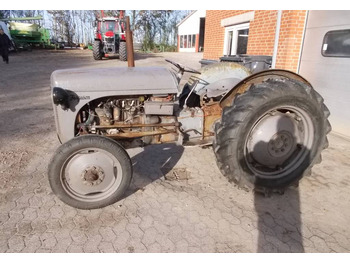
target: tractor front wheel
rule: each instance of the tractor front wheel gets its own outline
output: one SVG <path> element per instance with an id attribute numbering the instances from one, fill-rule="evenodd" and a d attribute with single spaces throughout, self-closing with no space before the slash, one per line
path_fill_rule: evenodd
<path id="1" fill-rule="evenodd" d="M 103 52 L 102 48 L 102 44 L 101 41 L 97 40 L 95 40 L 93 44 L 93 56 L 95 60 L 101 60 L 104 55 Z"/>
<path id="2" fill-rule="evenodd" d="M 119 45 L 119 59 L 122 61 L 127 61 L 127 52 L 126 43 L 125 41 L 121 41 Z"/>
<path id="3" fill-rule="evenodd" d="M 121 199 L 130 184 L 132 176 L 132 166 L 130 158 L 124 148 L 112 139 L 96 135 L 87 135 L 74 138 L 59 147 L 50 162 L 48 169 L 49 182 L 52 190 L 59 199 L 70 206 L 82 209 L 94 209 L 104 207 L 112 204 Z"/>

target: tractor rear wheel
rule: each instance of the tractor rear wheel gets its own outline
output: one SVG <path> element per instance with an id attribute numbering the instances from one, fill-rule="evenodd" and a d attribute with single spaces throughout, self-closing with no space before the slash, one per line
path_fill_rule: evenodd
<path id="1" fill-rule="evenodd" d="M 220 170 L 229 180 L 234 182 L 241 188 L 267 193 L 274 192 L 280 192 L 292 184 L 297 184 L 304 174 L 309 173 L 313 165 L 321 161 L 321 151 L 328 146 L 326 135 L 332 130 L 328 121 L 329 111 L 323 103 L 323 98 L 310 86 L 300 82 L 292 81 L 282 81 L 270 79 L 260 84 L 253 84 L 245 93 L 236 95 L 232 105 L 223 109 L 221 122 L 216 124 L 215 129 L 214 149 Z"/>
<path id="2" fill-rule="evenodd" d="M 103 56 L 102 45 L 101 41 L 97 40 L 95 40 L 93 44 L 93 56 L 95 60 L 101 60 Z"/>
<path id="3" fill-rule="evenodd" d="M 119 48 L 119 59 L 122 61 L 127 61 L 127 53 L 126 42 L 124 41 L 120 41 Z"/>
<path id="4" fill-rule="evenodd" d="M 75 137 L 59 147 L 50 162 L 48 169 L 49 182 L 53 192 L 60 200 L 69 205 L 81 209 L 92 209 L 104 207 L 113 204 L 121 198 L 129 186 L 132 178 L 132 166 L 130 158 L 124 148 L 112 139 L 96 135 L 85 135 L 83 136 Z"/>

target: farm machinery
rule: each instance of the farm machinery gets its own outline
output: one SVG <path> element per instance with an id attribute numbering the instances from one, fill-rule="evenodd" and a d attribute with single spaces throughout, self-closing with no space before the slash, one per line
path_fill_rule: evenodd
<path id="1" fill-rule="evenodd" d="M 123 16 L 123 11 L 120 11 L 120 17 L 105 17 L 103 10 L 101 13 L 101 17 L 96 19 L 96 28 L 95 39 L 93 45 L 93 56 L 95 60 L 100 60 L 104 57 L 108 58 L 107 57 L 115 55 L 119 55 L 119 59 L 122 61 L 126 61 L 127 59 L 126 34 L 125 36 L 125 22 Z"/>
<path id="2" fill-rule="evenodd" d="M 35 17 L 15 18 L 9 18 L 5 20 L 9 22 L 9 32 L 15 45 L 16 49 L 27 49 L 31 50 L 32 46 L 40 46 L 44 48 L 50 46 L 50 31 L 44 28 L 37 24 L 31 23 L 23 23 L 20 21 L 27 21 L 40 20 L 44 19 L 40 16 Z"/>
<path id="3" fill-rule="evenodd" d="M 100 208 L 114 203 L 122 198 L 132 179 L 132 162 L 125 149 L 132 147 L 163 143 L 175 143 L 185 146 L 204 146 L 212 145 L 216 158 L 216 162 L 222 174 L 241 188 L 269 194 L 275 192 L 282 192 L 291 185 L 296 185 L 303 176 L 309 174 L 313 165 L 321 161 L 321 152 L 328 144 L 326 135 L 331 129 L 328 119 L 329 111 L 323 102 L 323 98 L 317 93 L 308 81 L 298 74 L 286 70 L 270 69 L 253 73 L 246 67 L 237 63 L 227 62 L 214 63 L 203 67 L 199 71 L 170 60 L 165 60 L 173 65 L 173 70 L 162 67 L 119 67 L 107 68 L 58 70 L 52 73 L 51 80 L 52 100 L 58 137 L 62 144 L 53 155 L 48 168 L 48 176 L 52 190 L 62 201 L 71 206 L 82 209 Z M 179 83 L 185 72 L 192 75 L 187 83 L 181 88 Z"/>

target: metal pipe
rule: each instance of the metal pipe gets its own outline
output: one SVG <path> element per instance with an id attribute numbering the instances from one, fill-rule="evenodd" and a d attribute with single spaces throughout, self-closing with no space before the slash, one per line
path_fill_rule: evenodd
<path id="1" fill-rule="evenodd" d="M 134 53 L 133 42 L 132 32 L 130 29 L 130 20 L 129 16 L 126 16 L 126 39 L 127 55 L 128 67 L 135 67 L 134 57 Z"/>
<path id="2" fill-rule="evenodd" d="M 177 133 L 176 130 L 161 130 L 157 131 L 153 131 L 135 132 L 131 132 L 112 134 L 106 134 L 105 136 L 113 138 L 135 138 L 147 136 L 165 135 L 166 134 Z"/>
<path id="3" fill-rule="evenodd" d="M 179 123 L 177 122 L 173 122 L 175 123 L 164 123 L 146 124 L 123 124 L 105 125 L 98 125 L 94 126 L 95 128 L 99 129 L 103 129 L 120 128 L 131 128 L 148 127 L 175 127 L 179 126 Z"/>
<path id="4" fill-rule="evenodd" d="M 307 24 L 309 14 L 309 10 L 307 10 L 306 13 L 304 22 L 304 26 L 302 38 L 301 45 L 300 49 L 298 63 L 297 68 L 297 72 L 299 75 L 300 71 L 300 66 L 302 55 L 303 50 L 304 46 L 305 37 Z"/>
<path id="5" fill-rule="evenodd" d="M 283 11 L 282 10 L 278 10 L 276 26 L 275 36 L 274 47 L 273 53 L 272 62 L 271 68 L 274 69 L 276 65 L 277 56 L 278 50 L 279 38 L 280 34 L 280 30 L 282 14 Z"/>

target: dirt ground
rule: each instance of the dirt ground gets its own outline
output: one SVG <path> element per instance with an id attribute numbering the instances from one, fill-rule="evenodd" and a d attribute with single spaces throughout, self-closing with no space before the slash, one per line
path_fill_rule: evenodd
<path id="1" fill-rule="evenodd" d="M 330 146 L 323 154 L 323 162 L 313 168 L 312 175 L 303 179 L 299 187 L 288 190 L 284 195 L 267 198 L 240 190 L 225 180 L 216 166 L 212 149 L 184 148 L 173 145 L 162 145 L 130 150 L 135 172 L 132 185 L 126 197 L 112 206 L 97 210 L 83 211 L 66 206 L 52 194 L 47 178 L 47 165 L 59 143 L 56 134 L 50 95 L 50 74 L 57 69 L 80 67 L 97 67 L 124 66 L 128 64 L 117 59 L 94 61 L 90 50 L 35 50 L 10 55 L 10 64 L 0 63 L 0 236 L 0 252 L 350 252 L 350 177 L 350 141 L 330 133 L 329 138 Z M 163 58 L 168 58 L 199 70 L 202 54 L 165 53 L 161 54 L 135 54 L 135 66 L 147 66 L 151 65 L 171 67 Z M 188 179 L 181 181 L 165 180 L 161 171 L 166 161 L 169 169 L 176 168 L 188 170 Z"/>

